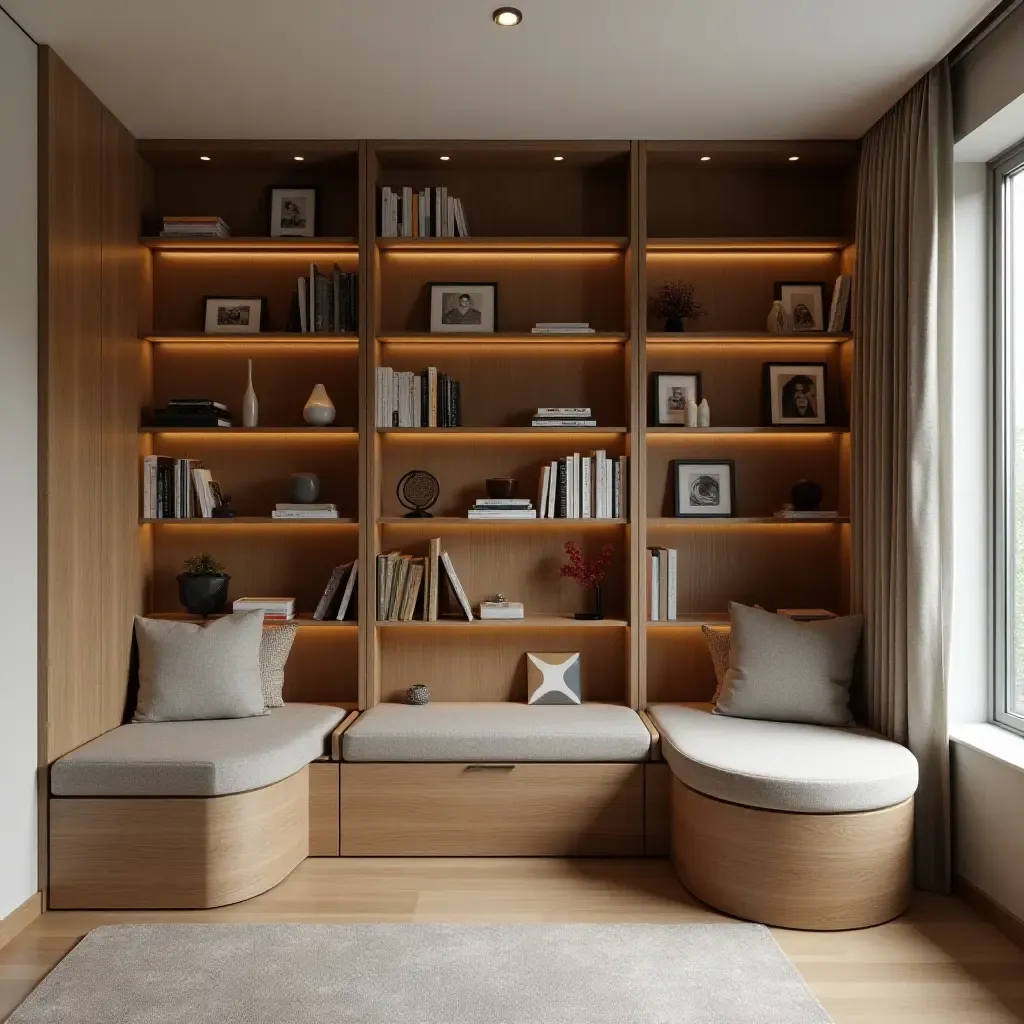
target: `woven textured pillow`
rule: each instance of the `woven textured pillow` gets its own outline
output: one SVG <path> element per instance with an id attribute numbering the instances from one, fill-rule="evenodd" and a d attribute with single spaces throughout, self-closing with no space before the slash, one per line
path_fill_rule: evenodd
<path id="1" fill-rule="evenodd" d="M 729 665 L 729 657 L 731 638 L 731 631 L 729 627 L 709 625 L 705 624 L 701 627 L 713 665 L 716 682 L 716 688 L 712 702 L 717 703 L 721 695 Z"/>
<path id="2" fill-rule="evenodd" d="M 275 708 L 284 706 L 283 696 L 284 671 L 297 631 L 297 626 L 293 623 L 264 628 L 259 654 L 260 673 L 265 707 Z"/>

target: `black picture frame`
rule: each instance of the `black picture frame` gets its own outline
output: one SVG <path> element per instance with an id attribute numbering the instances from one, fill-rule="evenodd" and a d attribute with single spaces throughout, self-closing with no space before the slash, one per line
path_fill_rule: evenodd
<path id="1" fill-rule="evenodd" d="M 686 429 L 685 423 L 672 422 L 662 419 L 660 397 L 660 382 L 662 378 L 671 377 L 691 377 L 695 379 L 696 401 L 698 405 L 703 398 L 701 373 L 697 371 L 656 371 L 650 373 L 649 384 L 649 422 L 651 426 Z"/>
<path id="2" fill-rule="evenodd" d="M 268 236 L 276 238 L 311 238 L 320 236 L 320 190 L 318 186 L 296 185 L 271 185 L 268 190 L 267 210 Z M 275 198 L 277 192 L 312 192 L 314 205 L 313 225 L 311 234 L 290 232 L 283 234 L 275 234 L 274 209 Z"/>
<path id="3" fill-rule="evenodd" d="M 677 459 L 672 461 L 674 504 L 674 517 L 679 518 L 736 518 L 736 484 L 735 461 L 730 459 Z M 716 466 L 727 467 L 729 472 L 729 509 L 725 512 L 695 512 L 681 511 L 684 507 L 681 485 L 680 470 L 697 466 Z"/>
<path id="4" fill-rule="evenodd" d="M 266 296 L 204 296 L 203 303 L 203 332 L 211 335 L 226 334 L 257 334 L 265 332 L 267 328 L 268 310 Z M 229 302 L 250 303 L 258 302 L 260 306 L 260 320 L 259 327 L 254 329 L 249 325 L 241 325 L 237 330 L 233 328 L 210 330 L 207 324 L 210 303 L 231 303 Z"/>
<path id="5" fill-rule="evenodd" d="M 824 362 L 811 361 L 798 363 L 769 361 L 763 364 L 763 418 L 766 426 L 794 429 L 819 429 L 829 425 L 828 412 L 828 365 Z M 820 371 L 818 415 L 814 417 L 786 417 L 782 415 L 782 403 L 775 404 L 776 390 L 774 383 L 774 371 L 793 371 L 795 375 L 802 373 L 809 376 L 808 371 Z"/>
<path id="6" fill-rule="evenodd" d="M 429 329 L 431 333 L 443 334 L 452 333 L 486 334 L 496 333 L 498 322 L 498 283 L 493 281 L 433 281 L 427 285 L 430 316 Z M 442 323 L 443 311 L 435 318 L 434 299 L 435 289 L 443 289 L 457 291 L 486 288 L 492 291 L 491 326 L 487 327 L 482 324 L 455 325 Z"/>
<path id="7" fill-rule="evenodd" d="M 822 281 L 805 282 L 781 281 L 774 284 L 774 298 L 786 304 L 784 296 L 784 289 L 817 289 L 819 293 L 817 303 L 821 327 L 804 328 L 799 327 L 794 320 L 793 333 L 802 334 L 825 333 L 827 329 L 829 312 L 826 308 L 825 299 L 827 284 Z M 794 311 L 787 306 L 787 312 L 794 316 Z"/>

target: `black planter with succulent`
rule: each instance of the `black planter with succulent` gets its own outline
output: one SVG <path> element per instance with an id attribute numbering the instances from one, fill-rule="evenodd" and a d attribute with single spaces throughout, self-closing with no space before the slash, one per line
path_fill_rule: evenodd
<path id="1" fill-rule="evenodd" d="M 665 319 L 664 332 L 683 332 L 687 321 L 694 321 L 705 315 L 703 305 L 695 299 L 695 286 L 677 280 L 675 282 L 665 282 L 649 300 L 649 307 L 654 314 Z"/>
<path id="2" fill-rule="evenodd" d="M 230 576 L 224 572 L 224 567 L 211 555 L 205 552 L 184 560 L 183 572 L 177 576 L 179 588 L 179 598 L 182 604 L 191 614 L 206 617 L 223 611 L 227 605 Z"/>

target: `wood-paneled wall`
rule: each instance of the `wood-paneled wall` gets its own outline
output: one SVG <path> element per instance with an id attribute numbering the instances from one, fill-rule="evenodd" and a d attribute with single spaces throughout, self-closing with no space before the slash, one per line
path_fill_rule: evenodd
<path id="1" fill-rule="evenodd" d="M 42 755 L 46 764 L 121 723 L 130 655 L 132 616 L 142 609 L 142 578 L 137 527 L 137 418 L 141 385 L 138 310 L 143 253 L 138 244 L 137 158 L 134 138 L 48 47 L 40 50 L 40 331 L 41 585 L 40 632 Z"/>

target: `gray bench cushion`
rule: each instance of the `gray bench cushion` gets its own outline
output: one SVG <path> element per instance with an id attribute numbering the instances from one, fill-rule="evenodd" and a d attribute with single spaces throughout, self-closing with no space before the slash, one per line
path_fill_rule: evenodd
<path id="1" fill-rule="evenodd" d="M 733 718 L 711 714 L 706 709 L 676 705 L 655 705 L 647 711 L 660 732 L 664 757 L 677 778 L 692 789 L 718 799 L 740 805 L 798 813 L 846 813 L 874 810 L 893 806 L 913 795 L 918 785 L 918 765 L 908 749 L 865 730 Z"/>
<path id="2" fill-rule="evenodd" d="M 532 706 L 514 703 L 471 703 L 443 702 L 420 706 L 381 704 L 365 712 L 343 735 L 343 756 L 346 761 L 381 762 L 634 762 L 648 759 L 651 736 L 636 712 L 622 706 L 592 703 L 579 706 Z"/>
<path id="3" fill-rule="evenodd" d="M 56 796 L 119 796 L 123 797 L 164 796 L 210 797 L 249 791 L 281 781 L 325 753 L 327 739 L 346 714 L 343 709 L 313 704 L 291 704 L 272 710 L 268 715 L 243 719 L 156 723 L 134 723 L 116 728 L 59 759 L 51 768 L 51 791 Z"/>

